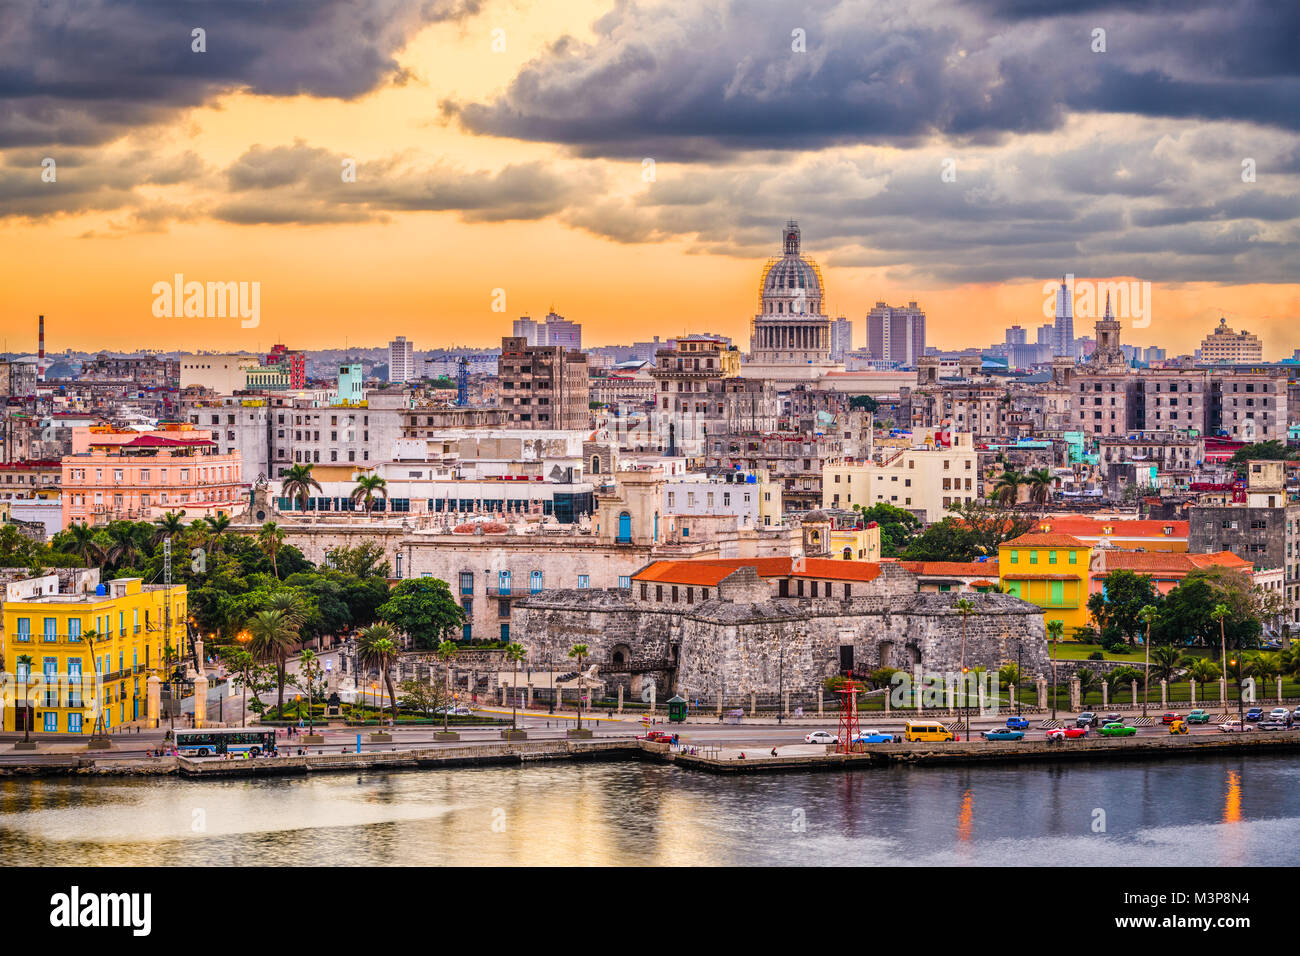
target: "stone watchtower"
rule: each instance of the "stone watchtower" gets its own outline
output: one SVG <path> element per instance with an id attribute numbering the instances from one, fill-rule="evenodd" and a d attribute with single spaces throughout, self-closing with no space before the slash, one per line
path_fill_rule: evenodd
<path id="1" fill-rule="evenodd" d="M 803 556 L 808 557 L 830 557 L 831 519 L 824 511 L 816 510 L 805 515 L 801 523 Z"/>

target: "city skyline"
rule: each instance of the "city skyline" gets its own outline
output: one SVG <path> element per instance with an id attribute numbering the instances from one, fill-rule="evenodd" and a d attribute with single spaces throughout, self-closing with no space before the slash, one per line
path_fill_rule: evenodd
<path id="1" fill-rule="evenodd" d="M 48 320 L 47 349 L 263 349 L 278 341 L 311 350 L 406 336 L 419 347 L 496 345 L 516 318 L 555 311 L 582 325 L 589 343 L 606 344 L 713 329 L 746 343 L 760 262 L 777 252 L 781 222 L 795 217 L 826 279 L 825 313 L 863 323 L 875 301 L 921 303 L 931 344 L 950 349 L 999 341 L 1005 326 L 1042 324 L 1043 285 L 1066 273 L 1095 282 L 1151 282 L 1153 319 L 1145 329 L 1124 322 L 1125 341 L 1189 354 L 1220 317 L 1263 338 L 1266 358 L 1289 354 L 1284 335 L 1300 313 L 1293 241 L 1300 218 L 1295 186 L 1300 142 L 1282 87 L 1286 49 L 1261 37 L 1286 35 L 1252 4 L 1196 5 L 1179 21 L 1105 5 L 1067 16 L 994 1 L 949 9 L 927 4 L 701 5 L 669 18 L 646 4 L 392 2 L 367 30 L 361 13 L 341 5 L 301 28 L 289 13 L 202 3 L 180 11 L 83 4 L 70 24 L 31 8 L 2 42 L 20 71 L 0 113 L 4 348 L 22 351 L 40 313 Z M 153 286 L 179 273 L 199 281 L 261 283 L 258 326 L 220 317 L 180 320 L 153 315 Z M 1022 82 L 1021 72 L 1048 54 L 1061 69 L 1041 83 Z M 1224 48 L 1216 59 L 1195 54 L 1211 38 Z M 1089 335 L 1094 316 L 1076 315 L 1076 334 Z"/>

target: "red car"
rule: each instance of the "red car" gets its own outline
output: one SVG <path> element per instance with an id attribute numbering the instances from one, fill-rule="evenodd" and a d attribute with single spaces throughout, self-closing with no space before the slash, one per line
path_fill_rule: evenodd
<path id="1" fill-rule="evenodd" d="M 1183 719 L 1178 712 L 1165 712 L 1162 716 L 1162 723 L 1166 725 L 1172 724 L 1174 721 Z"/>
<path id="2" fill-rule="evenodd" d="M 1050 740 L 1085 738 L 1089 736 L 1089 727 L 1067 727 L 1050 729 L 1046 733 L 1046 738 Z"/>
<path id="3" fill-rule="evenodd" d="M 646 740 L 650 742 L 671 742 L 673 734 L 658 730 L 650 730 L 644 735 L 638 738 Z"/>

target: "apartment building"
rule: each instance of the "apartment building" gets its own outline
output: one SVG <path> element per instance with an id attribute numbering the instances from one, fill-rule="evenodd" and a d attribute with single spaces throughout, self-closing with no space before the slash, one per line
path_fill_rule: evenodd
<path id="1" fill-rule="evenodd" d="M 169 424 L 151 432 L 125 432 L 101 426 L 74 430 L 74 453 L 61 460 L 62 524 L 65 528 L 72 522 L 99 524 L 121 519 L 150 520 L 168 511 L 184 511 L 190 520 L 208 515 L 230 514 L 243 505 L 246 487 L 242 476 L 242 460 L 238 454 L 221 454 L 209 431 L 186 424 Z M 75 450 L 84 442 L 87 451 Z"/>
<path id="2" fill-rule="evenodd" d="M 589 378 L 586 356 L 561 346 L 530 346 L 524 337 L 503 337 L 498 372 L 501 405 L 506 408 L 511 423 L 519 427 L 545 429 L 575 429 L 588 427 L 590 420 Z"/>
<path id="3" fill-rule="evenodd" d="M 953 433 L 950 445 L 930 444 L 897 450 L 880 462 L 846 458 L 828 461 L 823 468 L 821 506 L 827 508 L 852 509 L 855 504 L 867 508 L 879 503 L 886 503 L 914 513 L 926 523 L 942 520 L 951 507 L 975 501 L 980 497 L 978 456 L 970 433 Z"/>

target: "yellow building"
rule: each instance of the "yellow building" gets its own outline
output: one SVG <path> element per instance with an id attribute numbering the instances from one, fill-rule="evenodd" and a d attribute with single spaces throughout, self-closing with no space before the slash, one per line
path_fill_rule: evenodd
<path id="1" fill-rule="evenodd" d="M 5 708 L 2 727 L 7 731 L 23 730 L 27 719 L 34 733 L 90 734 L 94 729 L 98 695 L 107 728 L 147 718 L 147 677 L 155 671 L 162 675 L 168 646 L 174 655 L 187 653 L 186 624 L 187 595 L 185 586 L 143 586 L 140 578 L 122 578 L 81 593 L 50 593 L 48 588 L 24 588 L 25 580 L 9 585 L 3 607 L 4 678 L 12 683 L 14 706 Z"/>
<path id="2" fill-rule="evenodd" d="M 999 585 L 1003 590 L 1043 608 L 1045 622 L 1060 620 L 1064 626 L 1063 636 L 1068 636 L 1089 623 L 1086 604 L 1089 593 L 1089 573 L 1091 549 L 1086 543 L 1071 535 L 1060 533 L 1029 533 L 999 545 Z"/>
<path id="3" fill-rule="evenodd" d="M 848 560 L 858 560 L 872 562 L 878 562 L 881 558 L 881 531 L 876 522 L 870 522 L 864 527 L 832 527 L 829 533 L 829 546 L 830 556 Z"/>

